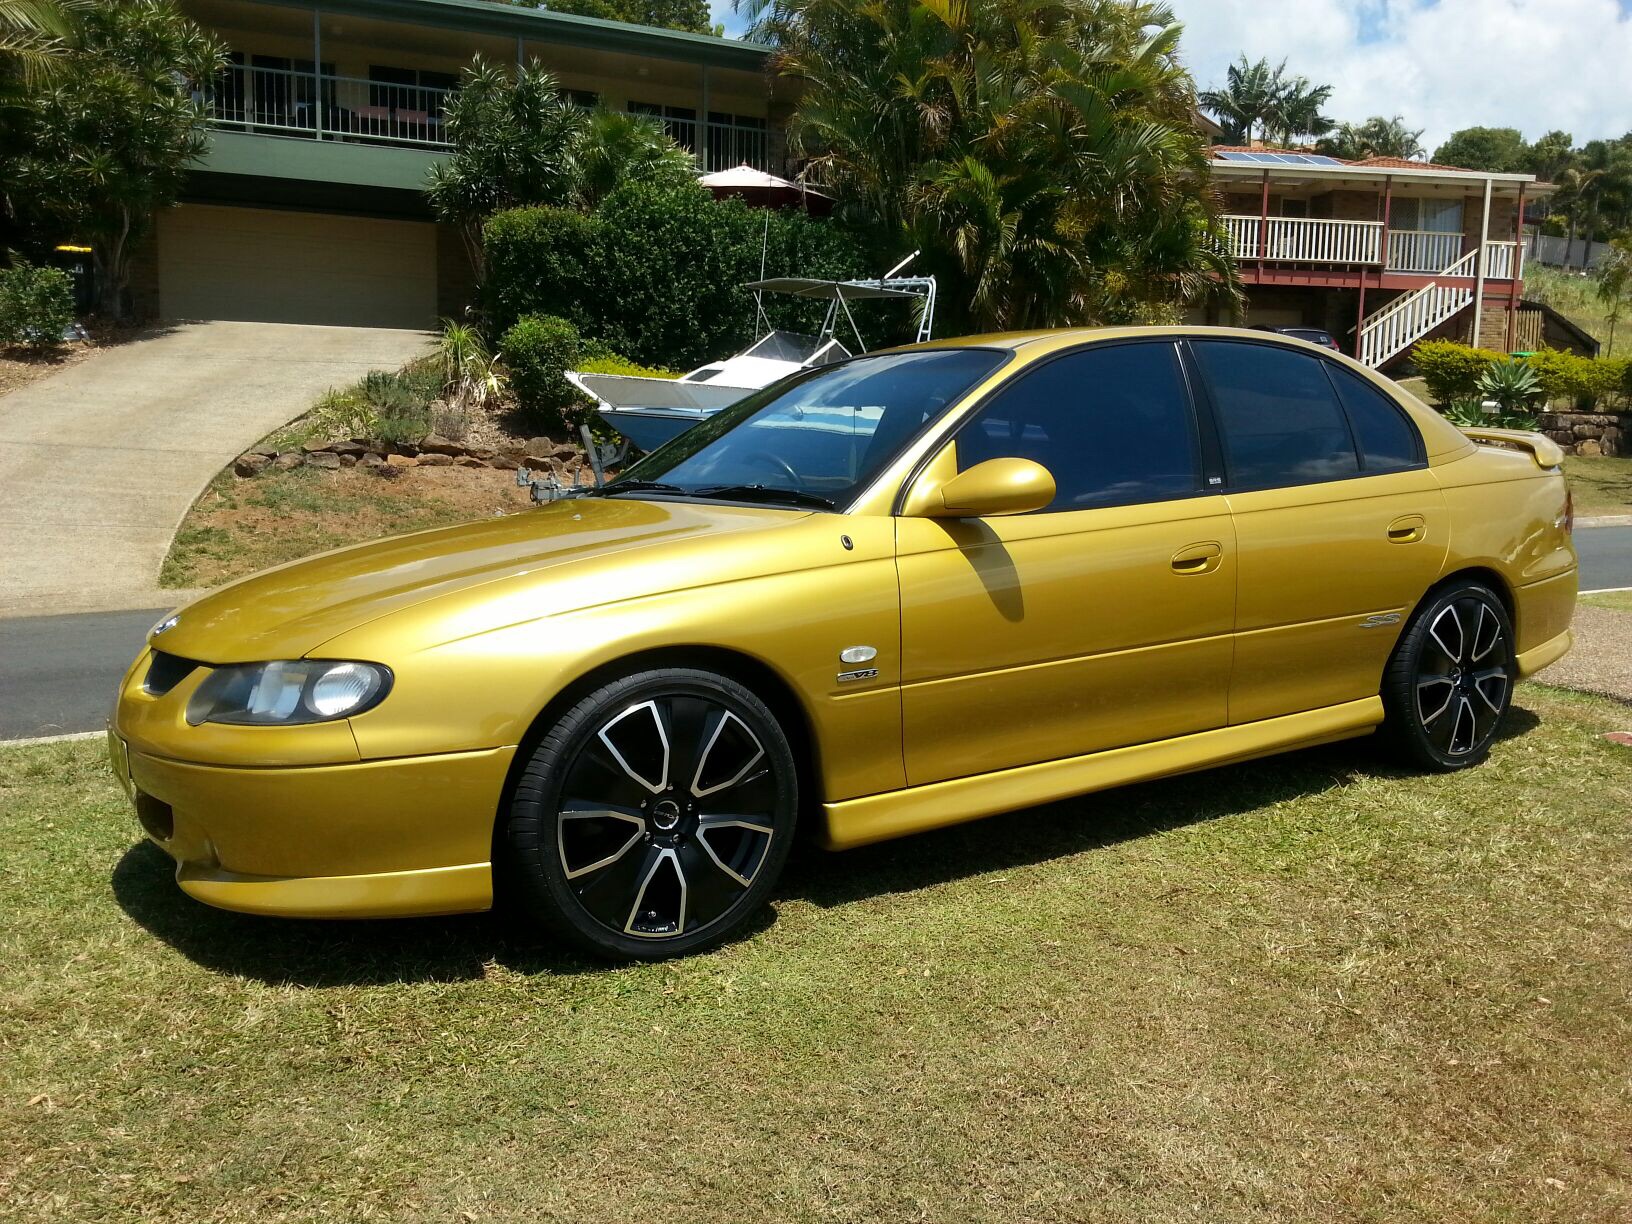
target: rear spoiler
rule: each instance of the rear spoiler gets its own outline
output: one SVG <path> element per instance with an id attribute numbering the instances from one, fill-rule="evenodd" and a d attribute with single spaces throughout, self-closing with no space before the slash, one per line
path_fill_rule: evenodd
<path id="1" fill-rule="evenodd" d="M 1538 467 L 1546 469 L 1559 466 L 1565 454 L 1556 443 L 1539 433 L 1520 430 L 1479 427 L 1465 427 L 1461 431 L 1474 441 L 1528 451 Z"/>

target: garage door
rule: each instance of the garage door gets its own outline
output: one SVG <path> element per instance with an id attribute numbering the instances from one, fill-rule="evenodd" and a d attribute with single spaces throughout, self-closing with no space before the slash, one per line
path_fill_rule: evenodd
<path id="1" fill-rule="evenodd" d="M 220 319 L 364 326 L 425 328 L 435 323 L 436 271 L 434 228 L 430 223 L 219 206 L 187 205 L 161 213 L 158 231 L 160 313 L 173 319 Z"/>

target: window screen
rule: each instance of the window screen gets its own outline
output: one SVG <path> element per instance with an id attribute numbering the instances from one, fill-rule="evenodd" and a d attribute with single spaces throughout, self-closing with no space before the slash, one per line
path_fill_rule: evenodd
<path id="1" fill-rule="evenodd" d="M 992 458 L 1017 457 L 1034 460 L 1050 470 L 1058 491 L 1048 510 L 1058 511 L 1151 501 L 1192 494 L 1200 488 L 1198 453 L 1190 405 L 1174 346 L 1166 342 L 1102 346 L 1050 360 L 998 393 L 994 400 L 959 431 L 956 444 L 960 471 Z"/>
<path id="2" fill-rule="evenodd" d="M 1317 357 L 1266 344 L 1250 344 L 1222 341 L 1195 341 L 1192 347 L 1216 405 L 1231 482 L 1238 487 L 1270 487 L 1317 482 L 1359 473 L 1359 463 L 1346 418 Z"/>

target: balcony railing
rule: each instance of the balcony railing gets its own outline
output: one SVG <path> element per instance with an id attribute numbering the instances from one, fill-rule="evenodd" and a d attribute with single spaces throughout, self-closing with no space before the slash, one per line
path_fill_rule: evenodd
<path id="1" fill-rule="evenodd" d="M 1223 217 L 1235 257 L 1239 260 L 1315 264 L 1377 266 L 1383 262 L 1384 227 L 1381 222 L 1237 215 Z M 1391 271 L 1440 274 L 1461 260 L 1465 238 L 1463 233 L 1391 229 L 1387 235 L 1387 269 Z M 1512 242 L 1491 241 L 1486 243 L 1486 279 L 1510 279 L 1522 270 L 1522 254 Z"/>
<path id="2" fill-rule="evenodd" d="M 444 127 L 444 112 L 451 89 L 393 84 L 313 72 L 233 64 L 223 73 L 205 106 L 215 126 L 264 134 L 448 149 Z M 767 129 L 712 121 L 707 124 L 708 150 L 704 173 L 747 163 L 761 169 L 769 169 Z M 659 120 L 676 143 L 697 155 L 699 121 L 666 117 Z"/>

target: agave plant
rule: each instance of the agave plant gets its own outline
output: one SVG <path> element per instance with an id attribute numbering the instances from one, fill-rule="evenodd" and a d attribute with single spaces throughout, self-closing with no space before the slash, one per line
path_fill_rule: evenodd
<path id="1" fill-rule="evenodd" d="M 1522 413 L 1541 393 L 1540 380 L 1535 370 L 1525 362 L 1510 359 L 1492 362 L 1480 377 L 1476 387 L 1482 396 L 1496 403 L 1503 414 Z"/>

